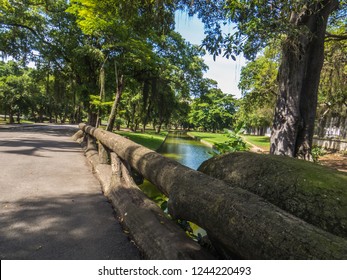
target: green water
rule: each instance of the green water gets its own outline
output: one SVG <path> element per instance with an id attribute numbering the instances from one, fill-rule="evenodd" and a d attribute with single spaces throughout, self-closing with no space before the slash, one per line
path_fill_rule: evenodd
<path id="1" fill-rule="evenodd" d="M 208 159 L 212 156 L 213 149 L 208 147 L 204 145 L 200 142 L 193 139 L 183 132 L 171 132 L 168 136 L 163 144 L 158 150 L 157 152 L 165 156 L 166 157 L 171 158 L 181 163 L 181 164 L 196 170 L 200 165 L 203 162 Z"/>
<path id="2" fill-rule="evenodd" d="M 186 166 L 196 170 L 200 165 L 204 161 L 210 158 L 213 151 L 212 149 L 204 145 L 188 136 L 183 132 L 171 132 L 167 137 L 165 141 L 162 146 L 156 151 L 166 157 L 173 159 Z M 166 213 L 167 211 L 167 197 L 165 196 L 152 184 L 149 181 L 145 180 L 143 184 L 139 186 L 145 194 L 150 198 L 156 202 Z M 205 231 L 193 223 L 189 223 L 190 228 L 191 227 L 193 235 L 197 236 L 198 234 L 205 235 Z"/>

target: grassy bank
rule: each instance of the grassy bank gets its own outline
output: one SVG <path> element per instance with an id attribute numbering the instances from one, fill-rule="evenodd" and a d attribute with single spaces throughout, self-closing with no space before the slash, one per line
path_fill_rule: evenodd
<path id="1" fill-rule="evenodd" d="M 223 143 L 228 140 L 228 138 L 226 134 L 221 133 L 217 133 L 199 132 L 189 132 L 189 134 L 195 137 L 197 137 L 201 140 L 203 140 L 213 145 L 221 143 Z"/>
<path id="2" fill-rule="evenodd" d="M 9 118 L 8 116 L 5 122 L 4 116 L 3 118 L 1 115 L 0 120 L 0 125 L 3 124 L 9 124 Z M 33 124 L 34 122 L 22 119 L 20 120 L 20 124 Z M 15 123 L 13 124 L 17 124 L 16 118 L 15 119 Z"/>
<path id="3" fill-rule="evenodd" d="M 205 141 L 213 145 L 223 143 L 229 140 L 226 134 L 222 133 L 218 133 L 198 132 L 189 132 L 190 136 L 198 137 L 200 140 Z M 242 135 L 242 137 L 245 141 L 258 147 L 264 150 L 265 151 L 269 151 L 270 149 L 270 138 L 266 136 L 243 135 Z M 251 145 L 248 144 L 247 145 L 250 149 Z"/>
<path id="4" fill-rule="evenodd" d="M 264 150 L 265 151 L 269 151 L 270 149 L 270 137 L 266 136 L 262 136 L 246 135 L 242 135 L 242 138 L 246 141 Z"/>
<path id="5" fill-rule="evenodd" d="M 167 134 L 167 132 L 162 132 L 159 134 L 157 134 L 153 131 L 149 130 L 144 133 L 117 131 L 115 133 L 126 137 L 133 141 L 150 149 L 154 150 L 158 149 L 164 140 Z"/>

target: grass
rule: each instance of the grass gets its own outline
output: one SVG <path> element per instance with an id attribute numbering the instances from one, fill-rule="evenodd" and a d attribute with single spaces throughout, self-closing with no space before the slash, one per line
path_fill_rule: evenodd
<path id="1" fill-rule="evenodd" d="M 197 137 L 208 142 L 212 144 L 216 144 L 223 143 L 228 140 L 226 134 L 222 133 L 218 133 L 198 132 L 189 132 L 190 135 Z M 242 135 L 242 138 L 246 141 L 266 151 L 270 151 L 270 138 L 266 136 L 243 135 Z M 251 145 L 247 145 L 248 147 Z"/>
<path id="2" fill-rule="evenodd" d="M 0 125 L 3 124 L 9 124 L 9 119 L 8 116 L 6 121 L 5 122 L 4 117 L 0 117 Z M 20 124 L 33 124 L 34 122 L 22 119 L 20 120 Z M 15 117 L 15 123 L 13 124 L 17 124 L 17 120 Z"/>
<path id="3" fill-rule="evenodd" d="M 22 118 L 20 122 L 22 124 L 33 124 L 36 122 L 26 120 L 22 120 Z"/>
<path id="4" fill-rule="evenodd" d="M 199 132 L 189 132 L 190 135 L 197 137 L 202 140 L 204 140 L 212 144 L 216 144 L 223 143 L 228 140 L 228 138 L 226 134 L 221 133 L 217 133 Z"/>
<path id="5" fill-rule="evenodd" d="M 162 132 L 159 134 L 157 134 L 153 131 L 148 130 L 144 133 L 127 132 L 121 131 L 116 131 L 117 134 L 127 137 L 131 140 L 150 149 L 154 150 L 158 149 L 164 140 L 167 134 L 167 132 Z"/>
<path id="6" fill-rule="evenodd" d="M 269 151 L 270 149 L 270 137 L 266 136 L 262 136 L 246 135 L 242 135 L 242 138 L 246 141 L 266 151 Z"/>

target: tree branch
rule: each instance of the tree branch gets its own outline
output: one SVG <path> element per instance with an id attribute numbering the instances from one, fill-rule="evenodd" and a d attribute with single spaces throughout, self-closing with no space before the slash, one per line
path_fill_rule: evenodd
<path id="1" fill-rule="evenodd" d="M 340 35 L 336 34 L 332 34 L 328 32 L 326 32 L 325 41 L 340 41 L 347 40 L 347 34 L 342 34 Z"/>
<path id="2" fill-rule="evenodd" d="M 17 27 L 25 29 L 31 32 L 32 34 L 46 45 L 47 45 L 56 50 L 59 52 L 66 62 L 70 63 L 71 62 L 70 58 L 68 58 L 62 49 L 58 48 L 53 44 L 44 39 L 35 29 L 29 26 L 23 24 L 15 23 L 7 23 L 0 21 L 0 26 L 3 25 L 11 27 Z"/>
<path id="3" fill-rule="evenodd" d="M 0 24 L 0 25 L 4 25 L 10 27 L 16 27 L 23 28 L 28 30 L 32 33 L 37 37 L 39 37 L 39 34 L 32 28 L 26 25 L 15 23 L 6 23 L 1 21 Z"/>

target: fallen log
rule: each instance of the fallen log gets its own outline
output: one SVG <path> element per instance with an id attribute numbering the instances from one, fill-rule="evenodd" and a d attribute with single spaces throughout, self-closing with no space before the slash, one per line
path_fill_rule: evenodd
<path id="1" fill-rule="evenodd" d="M 206 229 L 213 240 L 217 240 L 225 250 L 238 257 L 248 259 L 347 259 L 347 240 L 324 231 L 286 212 L 253 193 L 238 187 L 231 186 L 224 182 L 213 178 L 200 172 L 190 169 L 172 160 L 166 158 L 121 136 L 88 126 L 80 123 L 80 128 L 85 132 L 91 134 L 110 150 L 116 152 L 118 156 L 154 184 L 165 194 L 169 196 L 169 211 L 172 216 L 191 221 Z"/>
<path id="2" fill-rule="evenodd" d="M 322 166 L 309 162 L 292 158 L 258 154 L 247 152 L 236 152 L 215 157 L 206 161 L 200 166 L 198 170 L 206 174 L 226 182 L 231 185 L 245 189 L 262 197 L 286 211 L 320 228 L 345 238 L 347 237 L 347 174 Z"/>

